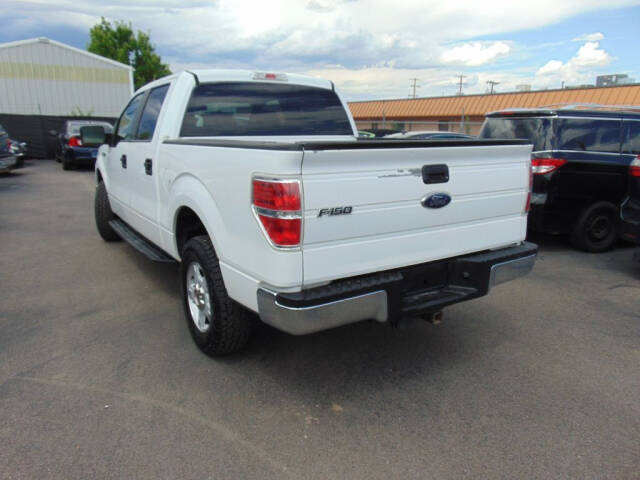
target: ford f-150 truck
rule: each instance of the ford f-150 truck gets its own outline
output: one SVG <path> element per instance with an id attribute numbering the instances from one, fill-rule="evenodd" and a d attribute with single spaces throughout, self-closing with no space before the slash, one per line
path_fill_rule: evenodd
<path id="1" fill-rule="evenodd" d="M 107 242 L 122 238 L 155 261 L 180 261 L 183 304 L 188 326 L 197 346 L 210 355 L 228 354 L 246 345 L 253 311 L 269 325 L 293 334 L 306 334 L 368 319 L 395 324 L 403 317 L 422 316 L 437 321 L 444 306 L 485 295 L 493 285 L 524 275 L 532 269 L 538 246 L 525 242 L 531 183 L 530 144 L 519 140 L 464 140 L 446 141 L 357 139 L 357 129 L 346 105 L 330 81 L 297 75 L 227 70 L 202 70 L 171 75 L 138 89 L 99 151 L 96 166 L 95 216 L 98 232 Z M 95 143 L 99 127 L 85 127 L 80 134 Z"/>

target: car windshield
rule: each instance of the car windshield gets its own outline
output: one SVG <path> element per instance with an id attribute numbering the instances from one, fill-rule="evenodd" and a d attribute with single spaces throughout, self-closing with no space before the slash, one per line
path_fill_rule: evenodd
<path id="1" fill-rule="evenodd" d="M 68 133 L 75 136 L 80 134 L 80 128 L 87 126 L 103 126 L 106 133 L 113 133 L 113 127 L 109 123 L 105 122 L 75 122 L 69 124 L 68 129 Z"/>
<path id="2" fill-rule="evenodd" d="M 485 120 L 478 138 L 501 139 L 525 139 L 532 142 L 534 151 L 552 150 L 553 124 L 553 119 L 548 117 L 490 117 Z"/>

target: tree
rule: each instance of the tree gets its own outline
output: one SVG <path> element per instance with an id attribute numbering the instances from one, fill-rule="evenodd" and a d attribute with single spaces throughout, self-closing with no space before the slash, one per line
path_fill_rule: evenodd
<path id="1" fill-rule="evenodd" d="M 90 41 L 87 47 L 88 51 L 134 67 L 134 83 L 136 89 L 153 80 L 171 74 L 168 65 L 164 64 L 151 43 L 149 34 L 141 31 L 134 34 L 131 25 L 121 21 L 110 22 L 104 18 L 90 29 Z"/>

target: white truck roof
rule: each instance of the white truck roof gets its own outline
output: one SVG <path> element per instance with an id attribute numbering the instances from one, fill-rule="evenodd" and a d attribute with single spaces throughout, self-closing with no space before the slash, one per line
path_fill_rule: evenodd
<path id="1" fill-rule="evenodd" d="M 259 70 L 217 69 L 196 69 L 194 70 L 184 71 L 168 76 L 162 78 L 149 83 L 140 88 L 137 92 L 143 91 L 164 84 L 169 80 L 181 76 L 189 76 L 196 75 L 200 83 L 221 82 L 240 82 L 255 81 L 281 83 L 287 83 L 327 89 L 334 89 L 333 82 L 321 78 L 297 74 Z M 267 78 L 255 78 L 267 74 L 274 74 L 279 78 L 275 80 L 271 80 Z"/>

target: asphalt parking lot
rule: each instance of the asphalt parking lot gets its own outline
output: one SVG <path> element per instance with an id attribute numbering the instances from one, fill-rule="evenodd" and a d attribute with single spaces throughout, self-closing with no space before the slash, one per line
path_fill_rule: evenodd
<path id="1" fill-rule="evenodd" d="M 540 238 L 541 250 L 534 272 L 526 278 L 497 287 L 489 296 L 449 308 L 440 327 L 416 320 L 396 330 L 370 321 L 305 337 L 293 337 L 263 326 L 257 329 L 246 352 L 216 361 L 200 353 L 190 338 L 180 306 L 177 266 L 151 263 L 124 243 L 104 244 L 93 224 L 93 178 L 90 170 L 65 172 L 53 161 L 30 161 L 27 167 L 0 180 L 0 478 L 302 478 L 323 479 L 424 478 L 447 479 L 472 478 L 640 478 L 640 264 L 631 263 L 632 250 L 624 246 L 600 255 L 573 251 L 561 238 Z"/>

